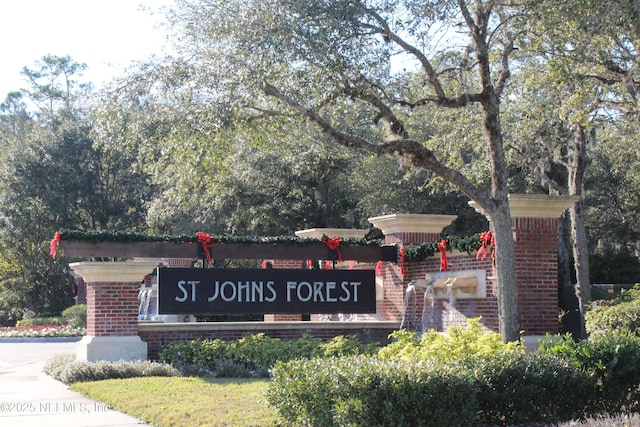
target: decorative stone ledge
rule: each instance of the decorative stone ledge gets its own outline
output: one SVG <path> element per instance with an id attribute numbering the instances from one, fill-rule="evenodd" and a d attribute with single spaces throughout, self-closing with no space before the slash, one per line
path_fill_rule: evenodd
<path id="1" fill-rule="evenodd" d="M 397 233 L 433 233 L 440 234 L 444 228 L 450 224 L 458 217 L 455 215 L 417 214 L 392 214 L 369 218 L 368 221 L 381 230 L 386 235 Z"/>
<path id="2" fill-rule="evenodd" d="M 511 216 L 513 218 L 558 218 L 575 203 L 580 200 L 580 196 L 562 196 L 534 194 L 508 194 Z M 478 212 L 488 217 L 487 213 L 474 201 L 470 201 L 468 204 Z"/>
<path id="3" fill-rule="evenodd" d="M 561 216 L 563 212 L 570 208 L 581 198 L 578 196 L 559 196 L 547 195 L 525 194 L 514 194 L 509 196 L 509 200 L 511 213 L 512 218 L 557 218 Z"/>
<path id="4" fill-rule="evenodd" d="M 323 235 L 331 238 L 335 237 L 348 238 L 363 239 L 369 230 L 363 229 L 352 229 L 330 228 L 311 228 L 313 229 L 308 229 L 296 231 L 295 235 L 301 238 L 310 238 L 321 239 Z"/>
<path id="5" fill-rule="evenodd" d="M 70 268 L 76 273 L 82 277 L 84 281 L 88 283 L 107 282 L 120 282 L 133 283 L 142 282 L 145 276 L 151 273 L 160 263 L 160 259 L 156 260 L 151 260 L 128 262 L 78 262 L 69 264 Z"/>

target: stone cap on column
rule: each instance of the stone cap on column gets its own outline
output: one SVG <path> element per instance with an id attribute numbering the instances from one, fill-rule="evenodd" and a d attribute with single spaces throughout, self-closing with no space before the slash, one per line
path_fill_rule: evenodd
<path id="1" fill-rule="evenodd" d="M 295 235 L 302 238 L 310 238 L 321 239 L 324 235 L 328 237 L 335 237 L 346 238 L 363 239 L 368 232 L 368 230 L 364 229 L 353 229 L 331 228 L 311 228 L 313 229 L 308 229 L 296 231 Z"/>
<path id="2" fill-rule="evenodd" d="M 369 218 L 368 221 L 381 230 L 386 235 L 397 233 L 429 233 L 440 234 L 444 228 L 452 223 L 458 217 L 455 215 L 419 214 L 390 214 L 387 215 Z"/>
<path id="3" fill-rule="evenodd" d="M 86 283 L 107 282 L 114 282 L 133 283 L 142 282 L 145 276 L 153 272 L 160 262 L 160 259 L 154 261 L 150 260 L 127 262 L 79 262 L 68 264 L 73 271 L 81 276 Z"/>
<path id="4" fill-rule="evenodd" d="M 580 196 L 549 195 L 539 194 L 508 194 L 511 216 L 513 218 L 559 218 L 563 212 L 572 207 L 576 202 L 580 200 Z M 469 205 L 479 213 L 489 217 L 485 211 L 475 201 L 470 201 Z"/>

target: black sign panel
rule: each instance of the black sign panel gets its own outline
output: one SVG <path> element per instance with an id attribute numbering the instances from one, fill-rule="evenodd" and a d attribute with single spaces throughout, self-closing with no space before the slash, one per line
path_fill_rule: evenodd
<path id="1" fill-rule="evenodd" d="M 158 274 L 158 314 L 281 314 L 376 313 L 375 282 L 375 272 L 371 270 L 315 270 L 293 269 L 208 269 L 186 268 L 160 268 Z"/>

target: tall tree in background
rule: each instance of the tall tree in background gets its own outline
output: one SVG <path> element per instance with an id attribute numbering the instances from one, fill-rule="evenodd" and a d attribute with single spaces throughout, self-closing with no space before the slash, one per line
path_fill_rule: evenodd
<path id="1" fill-rule="evenodd" d="M 571 263 L 568 257 L 562 266 L 569 274 L 572 267 L 574 272 L 563 277 L 569 283 L 560 283 L 561 287 L 573 284 L 570 278 L 575 277 L 575 289 L 578 300 L 582 331 L 579 335 L 586 336 L 584 316 L 591 303 L 588 254 L 588 241 L 584 221 L 584 178 L 588 162 L 587 149 L 592 140 L 591 130 L 595 131 L 592 112 L 598 108 L 589 92 L 589 86 L 580 81 L 567 80 L 565 75 L 552 67 L 552 59 L 541 54 L 527 51 L 533 57 L 521 61 L 521 69 L 514 78 L 511 95 L 506 103 L 505 114 L 510 143 L 509 145 L 517 155 L 513 161 L 524 164 L 526 169 L 533 173 L 542 187 L 551 194 L 578 196 L 582 198 L 569 209 L 566 240 L 562 232 L 560 236 L 561 253 L 573 254 Z M 569 108 L 565 102 L 570 99 L 574 104 L 574 109 Z M 527 43 L 521 43 L 521 49 L 526 50 Z M 583 101 L 578 107 L 578 99 Z"/>
<path id="2" fill-rule="evenodd" d="M 505 341 L 519 339 L 516 272 L 500 114 L 500 101 L 510 76 L 509 59 L 514 51 L 511 27 L 512 12 L 496 1 L 356 1 L 304 2 L 280 0 L 228 1 L 199 1 L 179 0 L 170 18 L 183 35 L 182 54 L 198 66 L 199 84 L 213 96 L 222 97 L 235 111 L 256 117 L 279 115 L 292 121 L 311 121 L 342 146 L 377 155 L 395 155 L 408 165 L 429 170 L 456 186 L 479 205 L 491 218 L 496 240 L 500 332 Z M 415 112 L 440 108 L 477 109 L 489 159 L 490 190 L 476 186 L 463 174 L 439 160 L 436 150 L 429 149 L 421 139 L 415 139 L 409 119 Z M 422 79 L 421 93 L 403 91 L 401 82 L 409 75 Z M 409 71 L 393 73 L 394 62 L 406 60 Z"/>
<path id="3" fill-rule="evenodd" d="M 87 84 L 81 84 L 77 79 L 88 66 L 85 64 L 76 62 L 69 56 L 61 57 L 53 55 L 46 55 L 36 62 L 35 68 L 24 67 L 21 73 L 28 82 L 30 88 L 23 90 L 29 99 L 43 112 L 51 112 L 60 108 L 71 109 L 80 90 L 86 88 Z"/>
<path id="4" fill-rule="evenodd" d="M 54 232 L 64 228 L 91 230 L 119 227 L 133 229 L 143 224 L 145 197 L 148 193 L 145 176 L 135 169 L 136 157 L 125 152 L 110 149 L 108 139 L 98 142 L 88 110 L 73 102 L 78 95 L 73 70 L 83 69 L 70 59 L 47 56 L 42 60 L 47 64 L 57 64 L 64 69 L 52 67 L 49 75 L 42 68 L 36 73 L 29 72 L 31 87 L 20 92 L 21 96 L 10 94 L 0 110 L 0 130 L 2 150 L 0 165 L 0 217 L 1 257 L 7 261 L 0 266 L 0 322 L 9 323 L 26 315 L 58 313 L 72 303 L 71 292 L 73 280 L 68 271 L 67 263 L 50 259 L 48 243 Z M 41 109 L 33 113 L 27 110 L 28 103 L 37 103 Z M 61 72 L 64 76 L 62 83 L 58 79 Z"/>
<path id="5" fill-rule="evenodd" d="M 586 336 L 584 316 L 591 303 L 588 240 L 585 224 L 586 204 L 584 186 L 587 164 L 591 162 L 586 148 L 591 145 L 594 154 L 597 130 L 614 116 L 619 120 L 630 112 L 638 113 L 637 94 L 638 59 L 637 51 L 640 32 L 639 5 L 637 1 L 619 0 L 596 1 L 580 0 L 571 2 L 533 1 L 528 4 L 531 15 L 527 25 L 531 30 L 521 41 L 521 46 L 531 58 L 536 78 L 529 80 L 545 98 L 529 117 L 541 124 L 538 136 L 546 140 L 547 155 L 538 156 L 538 171 L 545 184 L 554 192 L 581 196 L 581 200 L 570 209 L 571 231 L 576 281 L 576 292 L 582 324 L 582 337 Z"/>

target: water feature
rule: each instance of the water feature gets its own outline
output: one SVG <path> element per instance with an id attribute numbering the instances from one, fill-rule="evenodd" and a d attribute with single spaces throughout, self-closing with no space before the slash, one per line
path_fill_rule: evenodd
<path id="1" fill-rule="evenodd" d="M 445 285 L 446 289 L 446 294 L 448 298 L 449 304 L 448 312 L 449 314 L 449 321 L 452 322 L 455 317 L 455 307 L 456 299 L 454 294 L 453 285 L 457 278 L 451 278 L 446 281 Z"/>
<path id="2" fill-rule="evenodd" d="M 416 309 L 416 293 L 414 283 L 410 282 L 405 292 L 404 301 L 404 311 L 400 329 L 412 329 L 415 323 Z"/>
<path id="3" fill-rule="evenodd" d="M 157 306 L 156 293 L 154 287 L 141 287 L 138 294 L 139 307 L 138 314 L 138 320 L 148 320 L 153 317 L 157 314 Z"/>
<path id="4" fill-rule="evenodd" d="M 433 281 L 426 285 L 424 296 L 424 301 L 421 321 L 421 325 L 422 333 L 430 329 L 435 329 L 436 325 L 435 320 L 434 310 L 435 302 L 435 297 L 433 287 Z"/>

